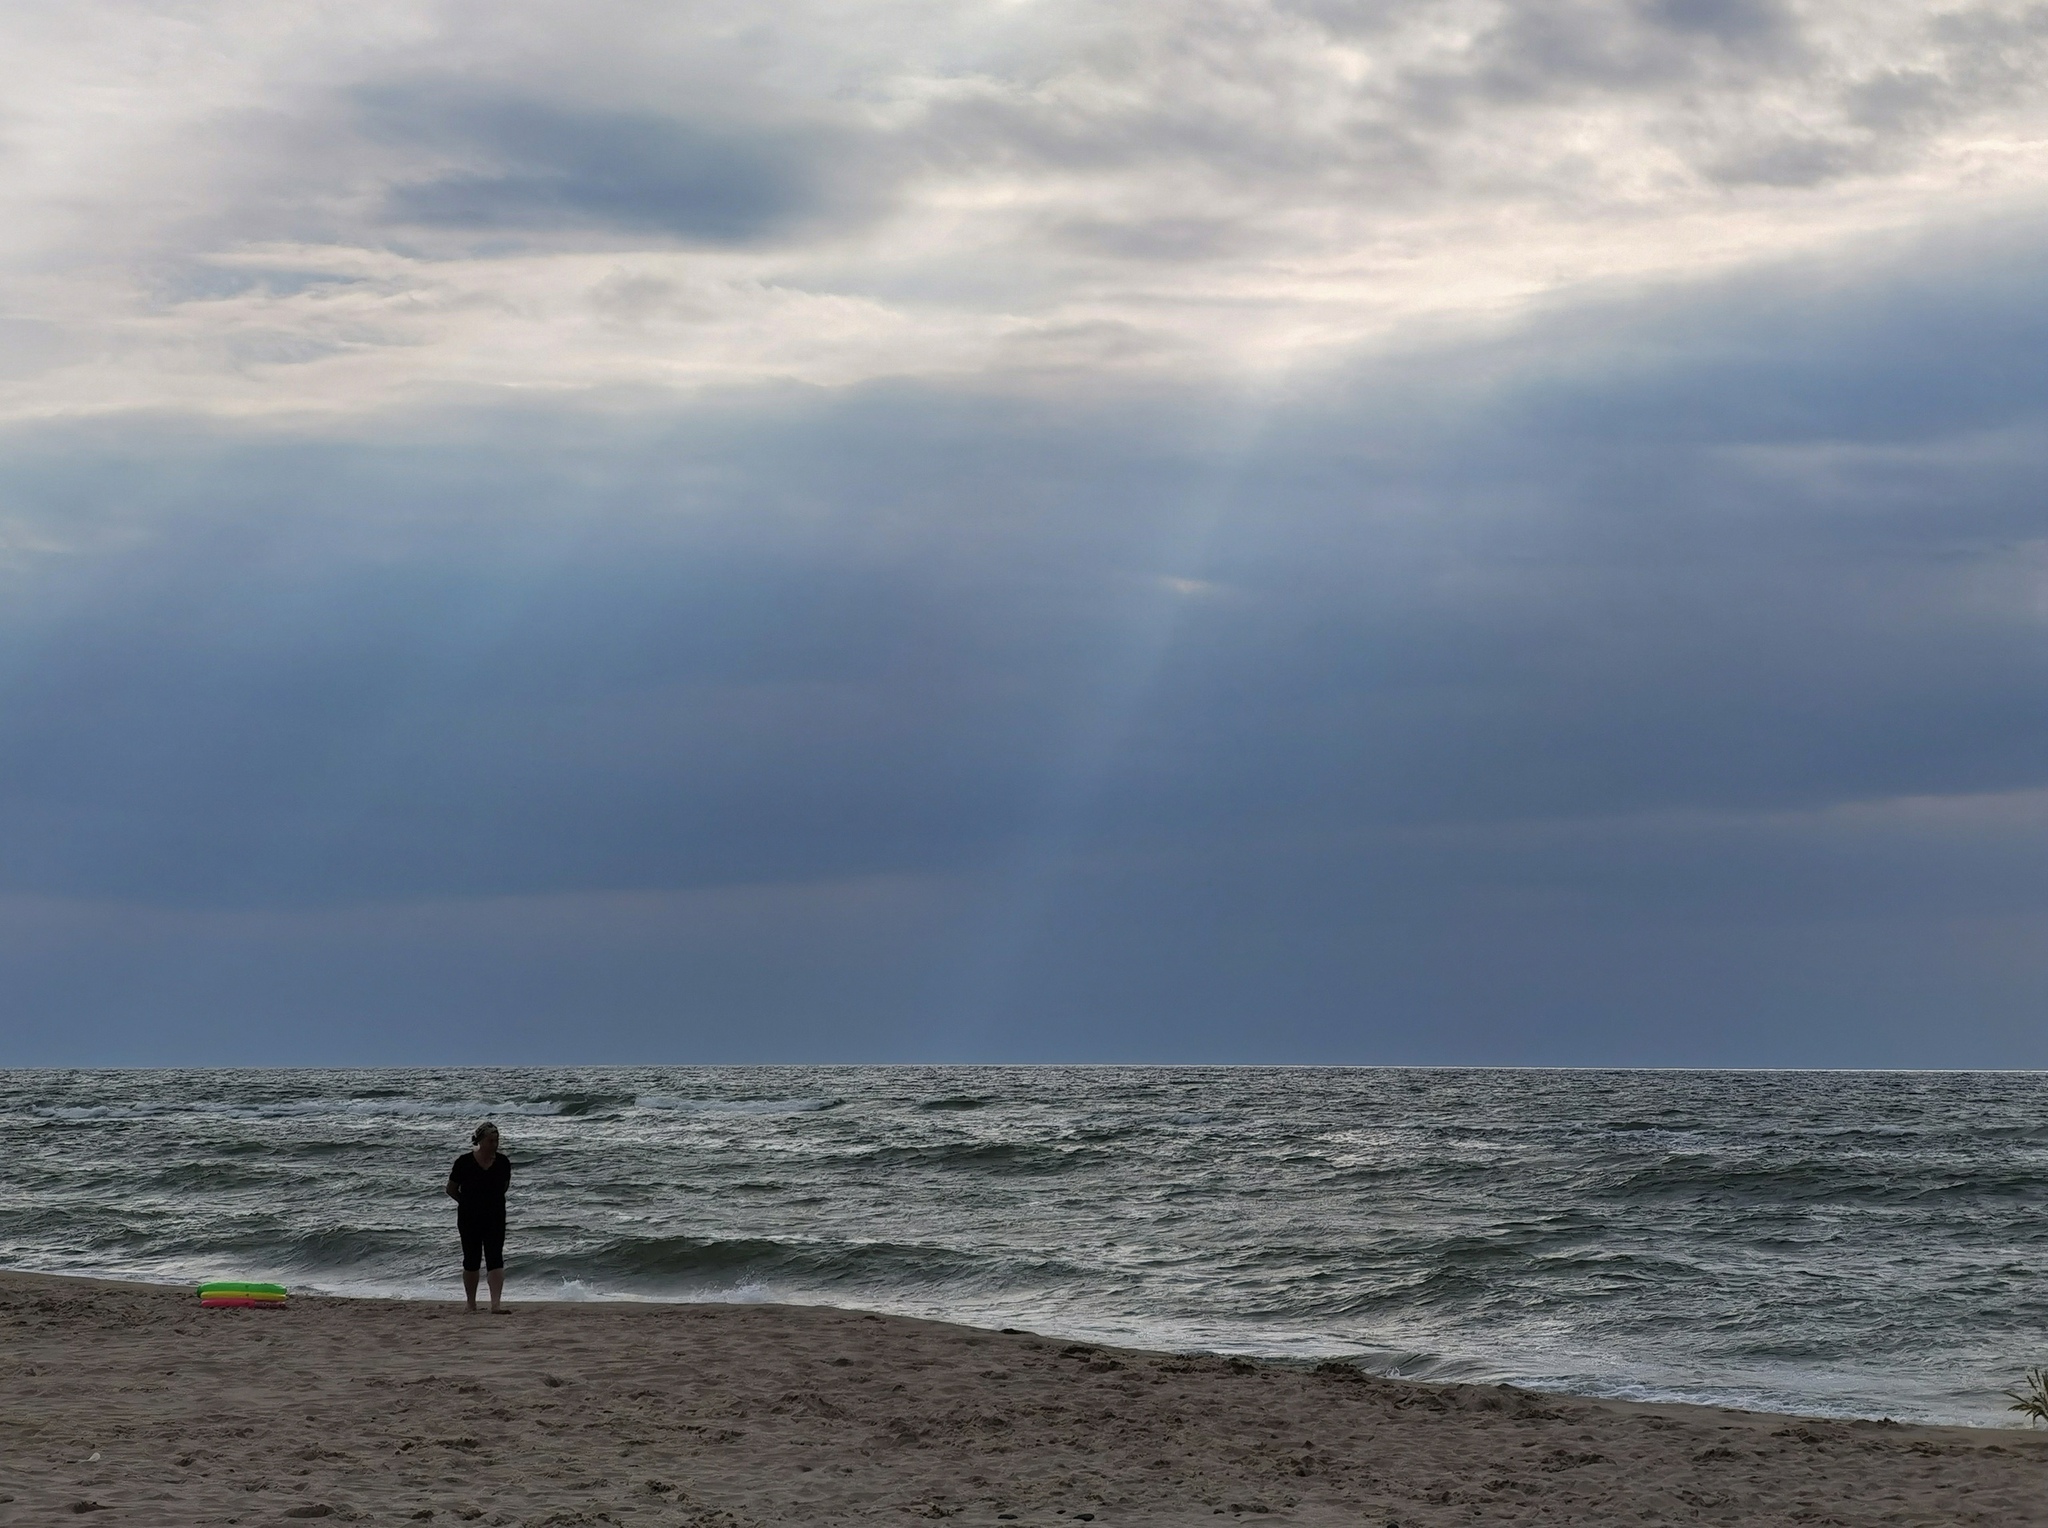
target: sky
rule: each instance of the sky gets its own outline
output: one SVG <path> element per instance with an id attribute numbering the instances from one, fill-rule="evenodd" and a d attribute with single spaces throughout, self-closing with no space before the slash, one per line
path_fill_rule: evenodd
<path id="1" fill-rule="evenodd" d="M 1829 0 L 784 0 L 348 0 L 17 0 L 0 18 L 0 1065 L 949 1061 L 2048 1067 L 2048 6 Z"/>

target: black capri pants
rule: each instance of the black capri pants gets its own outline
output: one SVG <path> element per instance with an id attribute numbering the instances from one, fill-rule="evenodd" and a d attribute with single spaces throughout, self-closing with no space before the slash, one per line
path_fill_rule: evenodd
<path id="1" fill-rule="evenodd" d="M 466 1271 L 475 1271 L 482 1267 L 494 1270 L 502 1269 L 505 1225 L 502 1219 L 490 1223 L 458 1216 L 458 1227 L 463 1249 L 463 1266 Z"/>

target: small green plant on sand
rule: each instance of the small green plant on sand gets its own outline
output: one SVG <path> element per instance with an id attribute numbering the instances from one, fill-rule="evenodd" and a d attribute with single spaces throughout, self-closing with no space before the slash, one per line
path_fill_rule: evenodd
<path id="1" fill-rule="evenodd" d="M 2013 1401 L 2009 1409 L 2025 1415 L 2031 1424 L 2036 1426 L 2048 1424 L 2048 1368 L 2037 1367 L 2027 1370 L 2023 1383 L 2003 1392 Z"/>

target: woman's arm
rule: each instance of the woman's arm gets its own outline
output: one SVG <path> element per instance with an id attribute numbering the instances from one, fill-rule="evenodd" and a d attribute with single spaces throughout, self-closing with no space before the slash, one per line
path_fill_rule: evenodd
<path id="1" fill-rule="evenodd" d="M 460 1202 L 461 1196 L 455 1171 L 451 1170 L 445 1189 L 447 1196 Z"/>

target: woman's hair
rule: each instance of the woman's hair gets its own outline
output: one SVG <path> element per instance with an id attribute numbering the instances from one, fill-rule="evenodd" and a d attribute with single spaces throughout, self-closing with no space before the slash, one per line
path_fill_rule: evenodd
<path id="1" fill-rule="evenodd" d="M 472 1138 L 472 1145 L 480 1144 L 487 1138 L 496 1139 L 499 1135 L 498 1127 L 492 1122 L 487 1120 L 479 1125 L 473 1133 Z"/>

